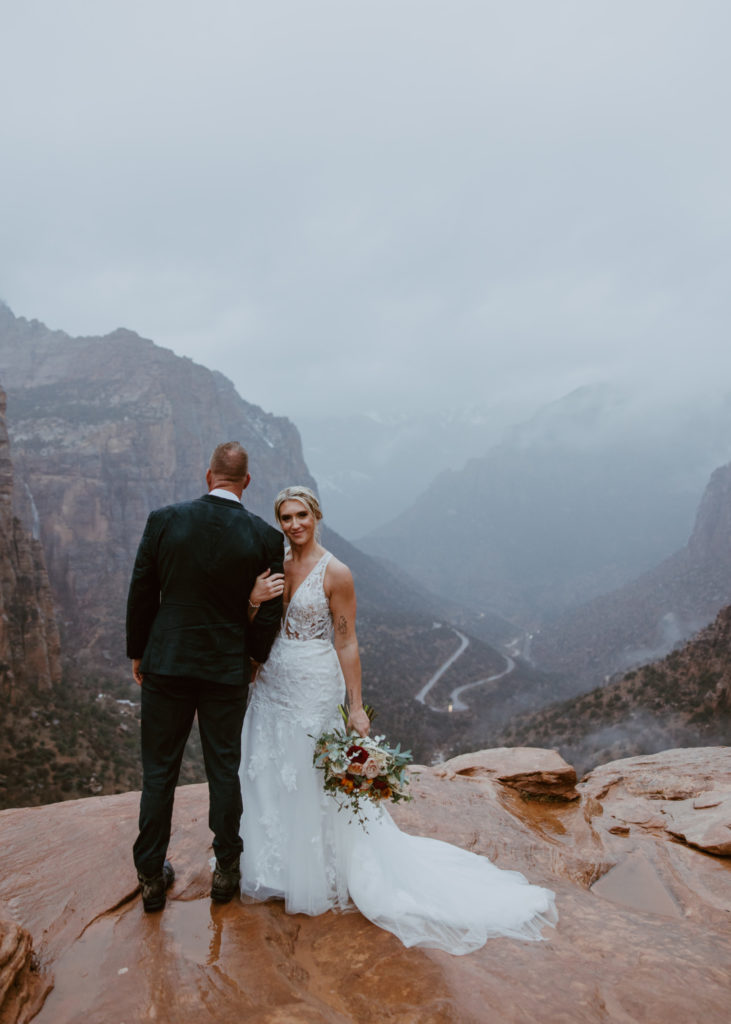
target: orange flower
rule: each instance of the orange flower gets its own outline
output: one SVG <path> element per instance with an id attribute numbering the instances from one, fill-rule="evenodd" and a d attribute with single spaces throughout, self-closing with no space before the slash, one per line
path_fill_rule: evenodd
<path id="1" fill-rule="evenodd" d="M 340 787 L 350 794 L 354 788 L 354 782 L 350 779 L 344 776 L 340 781 Z"/>

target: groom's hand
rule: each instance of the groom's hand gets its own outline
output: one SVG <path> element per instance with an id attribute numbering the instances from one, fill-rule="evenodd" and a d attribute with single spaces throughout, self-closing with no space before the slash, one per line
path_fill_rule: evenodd
<path id="1" fill-rule="evenodd" d="M 132 663 L 132 667 L 134 679 L 138 686 L 142 686 L 143 675 L 140 671 L 141 658 L 135 658 Z"/>

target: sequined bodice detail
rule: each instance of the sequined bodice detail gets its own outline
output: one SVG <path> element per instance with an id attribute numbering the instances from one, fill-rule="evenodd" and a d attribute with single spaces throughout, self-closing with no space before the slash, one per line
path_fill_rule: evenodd
<path id="1" fill-rule="evenodd" d="M 281 635 L 289 639 L 304 640 L 324 639 L 329 640 L 332 633 L 332 617 L 324 588 L 324 577 L 327 566 L 332 556 L 330 552 L 325 553 L 295 591 L 289 604 L 280 629 Z"/>

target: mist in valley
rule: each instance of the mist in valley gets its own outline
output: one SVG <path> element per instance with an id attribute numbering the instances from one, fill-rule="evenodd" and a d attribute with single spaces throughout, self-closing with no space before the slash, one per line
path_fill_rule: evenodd
<path id="1" fill-rule="evenodd" d="M 114 630 L 129 554 L 148 504 L 187 495 L 218 429 L 245 432 L 254 452 L 252 506 L 267 518 L 278 487 L 309 480 L 320 492 L 333 548 L 358 568 L 366 662 L 391 727 L 418 732 L 424 757 L 495 739 L 507 716 L 575 696 L 682 644 L 729 602 L 729 464 L 731 460 L 731 293 L 728 288 L 730 138 L 722 131 L 731 76 L 726 52 L 731 12 L 725 3 L 541 3 L 376 1 L 364 6 L 325 0 L 265 5 L 164 0 L 120 6 L 43 0 L 6 18 L 4 36 L 1 186 L 7 198 L 0 265 L 0 384 L 8 393 L 7 429 L 16 478 L 15 502 L 29 531 L 43 540 L 56 602 L 78 599 L 74 574 L 92 549 L 62 517 L 82 493 L 95 495 L 90 535 L 100 548 L 86 578 L 108 571 L 100 539 L 111 529 L 115 592 L 94 623 L 61 612 L 93 666 L 122 673 Z M 430 706 L 414 708 L 414 696 L 454 652 L 455 630 L 471 639 Z M 518 664 L 497 687 L 470 690 L 469 712 L 446 713 L 449 694 L 499 671 L 507 656 Z M 598 724 L 580 751 L 609 742 L 617 725 Z M 59 465 L 79 482 L 66 494 Z"/>

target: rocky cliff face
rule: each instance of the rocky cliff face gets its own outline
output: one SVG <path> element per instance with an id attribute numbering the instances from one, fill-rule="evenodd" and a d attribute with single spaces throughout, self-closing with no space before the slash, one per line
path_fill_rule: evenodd
<path id="1" fill-rule="evenodd" d="M 227 379 L 123 329 L 103 338 L 73 338 L 19 318 L 0 307 L 0 370 L 7 389 L 15 468 L 26 496 L 24 516 L 37 521 L 57 604 L 63 609 L 64 642 L 79 665 L 96 674 L 103 665 L 126 671 L 123 639 L 124 605 L 130 570 L 148 512 L 153 508 L 205 492 L 203 473 L 213 447 L 222 440 L 236 438 L 244 441 L 251 455 L 252 481 L 246 500 L 251 509 L 269 520 L 273 495 L 288 482 L 313 483 L 302 458 L 298 433 L 289 421 L 269 415 L 241 399 Z"/>
<path id="2" fill-rule="evenodd" d="M 532 656 L 541 667 L 561 674 L 569 690 L 576 692 L 596 686 L 612 674 L 657 659 L 710 622 L 723 607 L 731 602 L 731 467 L 731 463 L 714 471 L 702 498 L 691 537 L 684 548 L 632 583 L 595 600 L 548 624 L 533 640 Z"/>
<path id="3" fill-rule="evenodd" d="M 52 598 L 41 545 L 27 530 L 13 512 L 14 479 L 5 420 L 6 404 L 5 392 L 0 388 L 0 698 L 5 704 L 14 705 L 21 694 L 47 691 L 60 680 L 59 638 Z"/>
<path id="4" fill-rule="evenodd" d="M 0 804 L 32 803 L 135 788 L 139 783 L 135 712 L 139 691 L 132 684 L 124 647 L 123 626 L 128 579 L 147 515 L 152 508 L 204 492 L 203 473 L 213 447 L 223 439 L 243 439 L 251 454 L 252 483 L 245 495 L 247 505 L 271 522 L 273 497 L 281 487 L 297 481 L 315 486 L 302 457 L 299 435 L 289 420 L 272 416 L 239 397 L 229 380 L 123 329 L 103 338 L 76 338 L 15 316 L 0 304 L 0 376 L 8 386 L 8 426 L 13 444 L 16 510 L 40 537 L 59 614 L 66 678 L 59 694 L 28 711 L 34 716 L 15 723 L 13 736 L 0 739 L 0 773 L 13 778 L 14 787 L 0 790 Z M 352 567 L 358 595 L 359 629 L 367 696 L 379 709 L 379 729 L 407 737 L 421 759 L 429 760 L 442 745 L 444 720 L 412 699 L 449 653 L 449 637 L 433 629 L 434 620 L 447 614 L 443 601 L 423 595 L 418 586 L 368 557 L 328 529 L 324 534 L 326 546 Z M 500 657 L 485 646 L 475 646 L 475 678 L 488 675 Z M 190 782 L 202 779 L 202 762 L 194 738 L 181 780 Z"/>
<path id="5" fill-rule="evenodd" d="M 0 370 L 8 391 L 8 424 L 12 436 L 15 473 L 21 484 L 17 507 L 40 534 L 57 603 L 63 611 L 64 643 L 75 659 L 97 673 L 103 666 L 128 673 L 122 631 L 127 587 L 136 550 L 149 510 L 205 492 L 203 474 L 213 447 L 223 439 L 240 438 L 249 450 L 252 482 L 244 496 L 247 507 L 271 522 L 273 498 L 283 486 L 296 482 L 317 488 L 303 460 L 299 435 L 290 420 L 270 415 L 241 398 L 226 378 L 122 329 L 104 338 L 75 338 L 18 317 L 0 304 Z M 373 616 L 432 615 L 432 603 L 329 530 L 327 546 L 349 563 L 357 579 L 361 612 Z"/>
<path id="6" fill-rule="evenodd" d="M 452 957 L 439 951 L 405 947 L 357 913 L 287 916 L 280 903 L 211 905 L 205 786 L 184 787 L 177 794 L 170 853 L 178 875 L 163 913 L 143 915 L 129 852 L 136 831 L 137 793 L 0 813 L 0 946 L 3 970 L 0 985 L 0 1017 L 5 1024 L 143 1021 L 285 1024 L 372 1024 L 376 1021 L 428 1024 L 543 1021 L 570 1024 L 655 1024 L 659 1021 L 727 1022 L 731 895 L 731 749 L 676 750 L 603 765 L 574 789 L 575 774 L 554 752 L 531 749 L 485 751 L 413 773 L 414 801 L 394 808 L 398 823 L 407 831 L 455 842 L 556 891 L 560 920 L 542 944 L 495 939 L 470 956 Z"/>
<path id="7" fill-rule="evenodd" d="M 731 563 L 731 464 L 719 468 L 713 473 L 703 496 L 697 515 L 693 532 L 687 545 L 689 559 L 699 565 L 709 567 L 717 563 L 723 575 Z"/>

